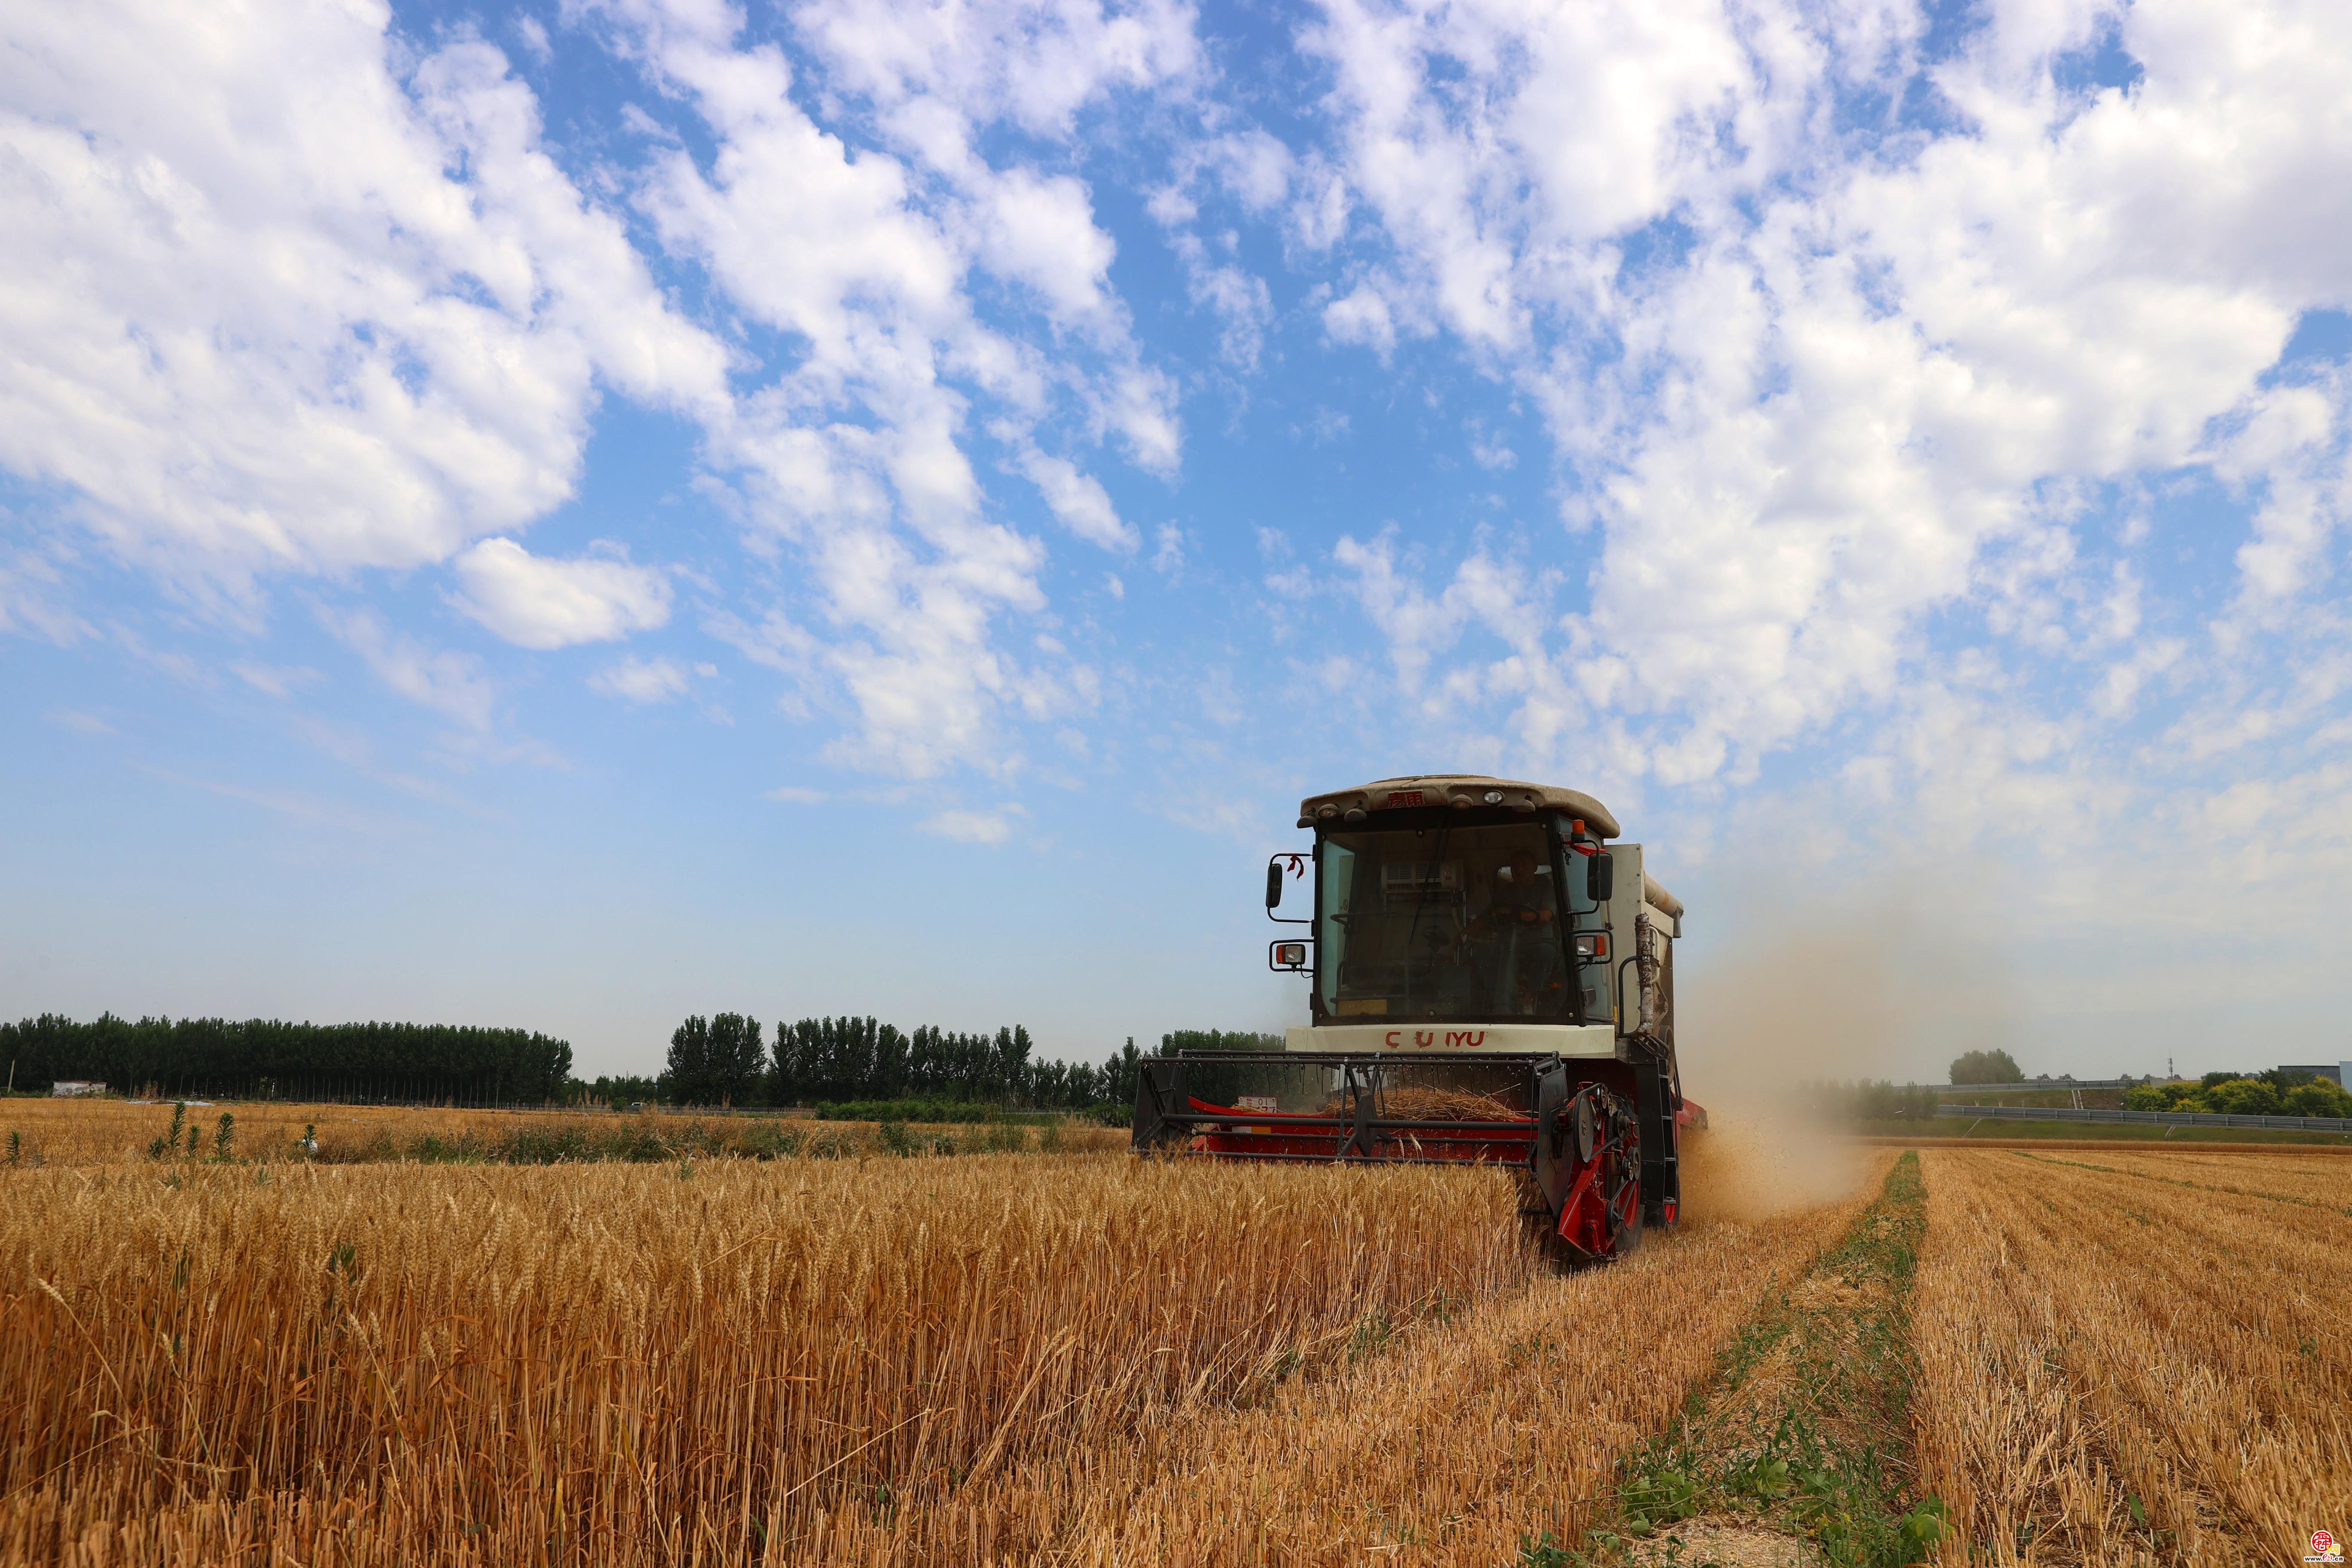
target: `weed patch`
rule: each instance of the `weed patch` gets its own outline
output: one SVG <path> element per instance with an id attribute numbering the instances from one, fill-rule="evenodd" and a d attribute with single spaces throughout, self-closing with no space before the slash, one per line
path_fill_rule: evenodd
<path id="1" fill-rule="evenodd" d="M 1943 1502 L 1917 1490 L 1908 1451 L 1908 1404 L 1916 1373 L 1908 1336 L 1910 1289 L 1925 1226 L 1923 1188 L 1916 1153 L 1906 1153 L 1890 1173 L 1882 1193 L 1836 1247 L 1768 1303 L 1724 1354 L 1716 1376 L 1664 1433 L 1620 1466 L 1613 1516 L 1572 1551 L 1542 1537 L 1523 1543 L 1522 1562 L 1536 1568 L 1629 1562 L 1664 1563 L 1689 1561 L 1675 1528 L 1694 1520 L 1723 1518 L 1799 1538 L 1830 1568 L 1904 1568 L 1927 1561 L 1948 1531 Z"/>

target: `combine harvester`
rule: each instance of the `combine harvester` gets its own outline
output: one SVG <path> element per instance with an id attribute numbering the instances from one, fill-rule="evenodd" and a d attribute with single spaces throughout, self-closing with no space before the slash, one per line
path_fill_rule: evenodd
<path id="1" fill-rule="evenodd" d="M 1310 980 L 1310 1023 L 1288 1028 L 1283 1053 L 1185 1053 L 1142 1062 L 1132 1146 L 1250 1160 L 1486 1163 L 1520 1171 L 1527 1213 L 1558 1258 L 1576 1263 L 1625 1255 L 1648 1227 L 1677 1222 L 1679 1133 L 1705 1114 L 1681 1096 L 1675 1045 L 1673 947 L 1681 933 L 1683 906 L 1645 872 L 1640 845 L 1614 844 L 1620 826 L 1602 804 L 1577 791 L 1478 776 L 1442 775 L 1392 779 L 1305 800 L 1297 825 L 1316 833 L 1313 851 L 1274 856 L 1265 890 L 1270 918 L 1309 927 L 1307 940 L 1275 940 L 1269 964 Z M 1313 867 L 1313 916 L 1288 921 L 1278 914 L 1286 877 L 1303 879 Z"/>

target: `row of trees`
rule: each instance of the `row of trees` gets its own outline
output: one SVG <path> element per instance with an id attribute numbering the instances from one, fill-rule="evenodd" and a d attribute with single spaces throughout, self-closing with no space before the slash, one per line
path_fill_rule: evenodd
<path id="1" fill-rule="evenodd" d="M 254 1019 L 142 1017 L 134 1023 L 107 1013 L 89 1024 L 52 1014 L 0 1026 L 0 1051 L 16 1089 L 43 1089 L 58 1080 L 99 1081 L 126 1094 L 152 1085 L 166 1095 L 530 1102 L 559 1098 L 569 1079 L 572 1051 L 566 1041 L 520 1029 L 384 1023 L 327 1025 Z"/>
<path id="2" fill-rule="evenodd" d="M 518 1029 L 382 1023 L 325 1025 L 253 1019 L 142 1017 L 134 1023 L 106 1013 L 89 1024 L 55 1014 L 0 1026 L 0 1068 L 16 1089 L 43 1090 L 60 1080 L 95 1080 L 127 1094 L 152 1087 L 166 1096 L 539 1102 L 593 1093 L 599 1099 L 747 1105 L 926 1099 L 1055 1110 L 1133 1102 L 1141 1055 L 1131 1037 L 1100 1065 L 1035 1059 L 1034 1040 L 1024 1026 L 961 1033 L 927 1026 L 907 1033 L 870 1017 L 814 1017 L 777 1026 L 772 1046 L 755 1016 L 730 1013 L 688 1018 L 674 1033 L 662 1078 L 599 1079 L 593 1089 L 571 1079 L 572 1049 L 566 1041 Z M 1208 1030 L 1163 1034 L 1159 1052 L 1279 1050 L 1277 1035 Z"/>
<path id="3" fill-rule="evenodd" d="M 2258 1073 L 2211 1072 L 2198 1083 L 2178 1082 L 2146 1083 L 2126 1089 L 2123 1105 L 2129 1110 L 2247 1115 L 2276 1115 L 2352 1118 L 2352 1093 L 2307 1071 L 2273 1069 Z M 1813 1086 L 1815 1104 L 1832 1118 L 1868 1121 L 1928 1121 L 1935 1117 L 1938 1096 L 1936 1089 L 1865 1080 L 1853 1084 L 1829 1083 Z M 2018 1081 L 1969 1079 L 1966 1082 Z M 2053 1080 L 2052 1088 L 2064 1089 L 2063 1081 Z"/>
<path id="4" fill-rule="evenodd" d="M 2257 1074 L 2242 1075 L 2225 1071 L 2208 1073 L 2199 1084 L 2169 1083 L 2144 1085 L 2126 1091 L 2125 1104 L 2131 1110 L 2251 1115 L 2276 1115 L 2352 1118 L 2352 1094 L 2332 1082 L 2307 1072 L 2273 1069 Z"/>
<path id="5" fill-rule="evenodd" d="M 1073 1109 L 1133 1102 L 1140 1055 L 1131 1037 L 1099 1066 L 1033 1058 L 1034 1041 L 1024 1026 L 966 1034 L 928 1026 L 906 1032 L 869 1016 L 821 1017 L 777 1024 L 772 1047 L 764 1047 L 762 1024 L 747 1014 L 689 1016 L 675 1030 L 658 1093 L 672 1103 L 741 1105 L 940 1100 L 1047 1109 Z M 1279 1035 L 1212 1031 L 1175 1031 L 1163 1036 L 1159 1052 L 1166 1056 L 1181 1049 L 1279 1050 Z"/>

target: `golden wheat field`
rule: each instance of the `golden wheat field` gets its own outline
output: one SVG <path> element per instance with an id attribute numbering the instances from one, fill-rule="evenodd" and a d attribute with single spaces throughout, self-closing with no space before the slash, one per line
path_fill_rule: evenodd
<path id="1" fill-rule="evenodd" d="M 43 1161 L 0 1171 L 0 1562 L 89 1563 L 1561 1563 L 1645 1559 L 1622 1541 L 1662 1438 L 1687 1422 L 1885 1219 L 1897 1150 L 1777 1149 L 1721 1127 L 1691 1152 L 1685 1226 L 1609 1268 L 1559 1277 L 1526 1250 L 1509 1179 L 1476 1170 L 1206 1164 L 1066 1148 L 951 1158 L 895 1158 L 866 1134 L 745 1158 L 705 1151 L 673 1162 L 434 1163 L 383 1157 L 377 1135 L 461 1144 L 464 1128 L 359 1118 L 352 1161 L 149 1159 L 152 1106 L 121 1122 L 46 1121 Z M 1916 1373 L 1888 1494 L 1939 1496 L 1952 1521 L 1937 1563 L 2287 1563 L 2352 1491 L 2345 1416 L 2352 1378 L 2339 1279 L 2352 1238 L 2352 1163 L 2325 1156 L 2053 1155 L 1934 1149 L 1920 1158 L 1925 1217 L 1899 1359 Z M 1818 1514 L 1762 1504 L 1738 1524 L 1838 1562 Z M 1703 1491 L 1661 1526 L 1747 1504 Z"/>
<path id="2" fill-rule="evenodd" d="M 219 1117 L 231 1116 L 227 1155 L 248 1163 L 307 1160 L 317 1163 L 483 1160 L 530 1163 L 606 1158 L 652 1160 L 736 1155 L 758 1158 L 804 1152 L 841 1156 L 872 1150 L 882 1133 L 875 1123 L 823 1122 L 763 1116 L 628 1114 L 602 1110 L 529 1110 L 255 1103 L 213 1105 L 187 1102 L 179 1136 L 194 1140 L 187 1157 L 210 1161 L 219 1156 Z M 0 1155 L 16 1166 L 89 1165 L 147 1160 L 152 1144 L 173 1128 L 174 1104 L 107 1100 L 0 1100 Z M 912 1129 L 905 1134 L 940 1152 L 1009 1152 L 1047 1147 L 1047 1152 L 1111 1151 L 1127 1147 L 1126 1130 L 1069 1122 L 1034 1127 L 998 1123 Z"/>

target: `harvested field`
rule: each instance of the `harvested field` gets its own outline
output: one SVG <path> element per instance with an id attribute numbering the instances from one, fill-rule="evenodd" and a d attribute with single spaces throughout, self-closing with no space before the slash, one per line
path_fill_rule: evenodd
<path id="1" fill-rule="evenodd" d="M 2171 1157 L 2121 1151 L 2101 1151 L 2095 1153 L 2070 1152 L 2058 1156 L 2083 1165 L 2098 1166 L 2163 1184 L 2243 1195 L 2268 1196 L 2341 1209 L 2352 1209 L 2352 1161 L 2340 1156 L 2278 1154 L 2240 1155 L 2184 1154 Z"/>
<path id="2" fill-rule="evenodd" d="M 2344 1529 L 2352 1505 L 2352 1307 L 2340 1285 L 2352 1256 L 2352 1216 L 2321 1203 L 2283 1203 L 2256 1192 L 2343 1192 L 2339 1166 L 2294 1155 L 2133 1162 L 2133 1171 L 2088 1169 L 2085 1157 L 1932 1150 L 1925 1155 L 1930 1226 L 1919 1268 L 1917 1440 L 1921 1470 L 1950 1507 L 1963 1539 L 1993 1563 L 2298 1563 L 2315 1528 Z M 1971 1561 L 1955 1543 L 1941 1561 Z"/>
<path id="3" fill-rule="evenodd" d="M 1853 1123 L 1851 1131 L 1868 1142 L 1903 1148 L 2042 1146 L 2099 1148 L 2141 1148 L 2153 1152 L 2180 1149 L 2216 1153 L 2297 1150 L 2352 1152 L 2352 1133 L 2240 1127 L 2195 1127 L 2164 1124 L 1939 1118 L 1931 1122 L 1879 1121 Z M 1922 1135 L 1922 1127 L 1933 1128 L 1933 1133 Z"/>

